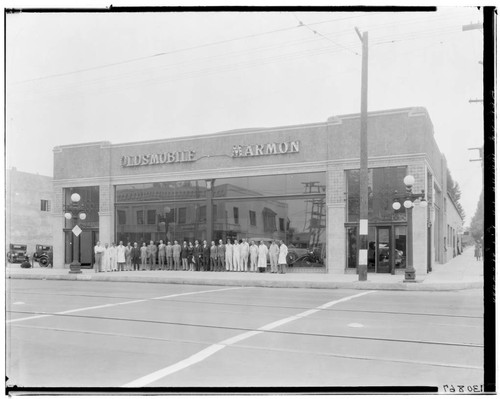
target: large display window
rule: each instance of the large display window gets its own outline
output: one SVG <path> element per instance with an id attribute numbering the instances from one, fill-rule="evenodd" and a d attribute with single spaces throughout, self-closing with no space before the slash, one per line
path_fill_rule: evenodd
<path id="1" fill-rule="evenodd" d="M 368 217 L 370 222 L 374 222 L 398 220 L 406 220 L 405 208 L 401 207 L 397 212 L 392 207 L 395 191 L 401 194 L 407 190 L 403 180 L 407 173 L 406 165 L 401 167 L 392 167 L 374 168 L 368 170 Z M 347 192 L 347 222 L 358 222 L 360 209 L 360 177 L 359 170 L 346 170 Z"/>
<path id="2" fill-rule="evenodd" d="M 166 241 L 223 240 L 231 239 L 264 240 L 268 245 L 272 239 L 281 239 L 286 243 L 291 254 L 290 261 L 299 264 L 305 263 L 323 267 L 326 254 L 326 174 L 322 172 L 299 174 L 201 180 L 125 185 L 116 186 L 116 205 L 115 229 L 117 241 L 132 242 Z"/>

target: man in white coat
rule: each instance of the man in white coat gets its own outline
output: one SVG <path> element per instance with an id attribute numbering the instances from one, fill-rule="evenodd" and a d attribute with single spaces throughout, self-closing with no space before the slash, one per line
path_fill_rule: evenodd
<path id="1" fill-rule="evenodd" d="M 226 251 L 225 256 L 225 265 L 226 271 L 233 271 L 233 246 L 230 239 L 227 239 L 227 244 L 225 247 Z"/>
<path id="2" fill-rule="evenodd" d="M 288 253 L 288 249 L 287 247 L 281 239 L 278 244 L 280 244 L 278 262 L 280 273 L 284 274 L 286 273 L 287 263 L 286 257 Z"/>
<path id="3" fill-rule="evenodd" d="M 109 249 L 110 263 L 110 267 L 111 271 L 116 271 L 118 270 L 117 265 L 117 248 L 115 243 L 113 242 L 111 245 L 111 247 Z"/>
<path id="4" fill-rule="evenodd" d="M 109 244 L 107 243 L 105 243 L 102 262 L 102 271 L 107 272 L 111 271 L 110 251 Z"/>
<path id="5" fill-rule="evenodd" d="M 271 273 L 278 273 L 278 265 L 279 247 L 276 242 L 277 241 L 273 240 L 269 249 L 270 262 L 271 268 Z"/>
<path id="6" fill-rule="evenodd" d="M 264 241 L 260 241 L 260 244 L 258 248 L 258 266 L 259 272 L 265 272 L 267 265 L 267 259 L 268 251 L 269 251 L 267 247 L 264 243 Z"/>
<path id="7" fill-rule="evenodd" d="M 253 273 L 257 271 L 257 262 L 259 254 L 259 248 L 255 243 L 254 241 L 251 241 L 249 249 L 250 255 L 250 269 Z"/>
<path id="8" fill-rule="evenodd" d="M 125 265 L 126 261 L 125 254 L 126 250 L 124 246 L 122 241 L 120 241 L 118 246 L 116 250 L 117 252 L 117 262 L 118 268 L 117 266 L 118 271 L 124 271 L 125 269 Z"/>
<path id="9" fill-rule="evenodd" d="M 233 251 L 233 269 L 236 271 L 241 271 L 240 266 L 240 245 L 237 239 L 234 240 Z"/>
<path id="10" fill-rule="evenodd" d="M 247 272 L 248 270 L 248 266 L 249 248 L 249 244 L 247 243 L 245 238 L 244 237 L 240 246 L 240 267 L 243 271 Z"/>

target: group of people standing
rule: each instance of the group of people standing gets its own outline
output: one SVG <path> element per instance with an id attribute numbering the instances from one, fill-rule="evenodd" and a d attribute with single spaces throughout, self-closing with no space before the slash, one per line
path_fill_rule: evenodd
<path id="1" fill-rule="evenodd" d="M 265 272 L 267 265 L 267 260 L 269 256 L 271 273 L 286 273 L 286 269 L 288 249 L 282 240 L 273 240 L 269 247 L 261 240 L 258 246 L 253 240 L 248 243 L 246 239 L 235 239 L 233 243 L 229 238 L 225 245 L 221 239 L 217 244 L 213 240 L 209 246 L 205 239 L 202 244 L 197 240 L 193 243 L 184 241 L 182 247 L 177 241 L 164 243 L 162 239 L 157 246 L 152 240 L 148 245 L 144 242 L 140 248 L 137 242 L 124 246 L 121 240 L 118 246 L 113 242 L 110 247 L 107 243 L 103 246 L 98 241 L 94 248 L 95 261 L 94 268 L 95 272 L 132 271 L 141 270 L 172 270 L 195 271 Z"/>

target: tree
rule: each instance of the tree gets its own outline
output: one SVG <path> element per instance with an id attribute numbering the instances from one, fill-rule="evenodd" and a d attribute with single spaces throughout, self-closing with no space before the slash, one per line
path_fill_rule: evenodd
<path id="1" fill-rule="evenodd" d="M 461 190 L 459 186 L 458 182 L 454 181 L 451 175 L 451 171 L 447 168 L 447 183 L 448 191 L 452 199 L 455 203 L 458 211 L 463 220 L 464 218 L 465 220 L 465 211 L 464 211 L 462 206 L 459 201 L 461 197 Z"/>
<path id="2" fill-rule="evenodd" d="M 482 240 L 484 233 L 484 189 L 481 193 L 479 201 L 477 207 L 476 211 L 471 221 L 470 232 L 475 241 Z"/>

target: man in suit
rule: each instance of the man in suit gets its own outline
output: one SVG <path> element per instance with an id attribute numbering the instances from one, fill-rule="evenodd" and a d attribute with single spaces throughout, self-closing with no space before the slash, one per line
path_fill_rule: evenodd
<path id="1" fill-rule="evenodd" d="M 159 243 L 158 250 L 159 266 L 160 270 L 165 270 L 165 265 L 166 251 L 166 247 L 163 241 L 164 240 L 160 240 L 160 245 Z"/>
<path id="2" fill-rule="evenodd" d="M 218 250 L 216 244 L 215 246 L 215 241 L 213 241 L 211 242 L 210 253 L 210 271 L 216 271 L 217 265 L 217 256 Z"/>
<path id="3" fill-rule="evenodd" d="M 134 245 L 131 250 L 131 261 L 133 266 L 133 270 L 136 271 L 140 270 L 139 269 L 139 265 L 141 256 L 141 252 L 139 247 L 138 246 L 137 242 L 134 242 Z"/>
<path id="4" fill-rule="evenodd" d="M 181 258 L 181 247 L 178 242 L 175 239 L 174 244 L 172 247 L 172 251 L 174 263 L 174 270 L 180 270 Z"/>
<path id="5" fill-rule="evenodd" d="M 200 245 L 198 240 L 195 240 L 195 244 L 193 252 L 194 256 L 194 259 L 195 271 L 200 271 L 201 269 L 203 255 L 202 246 Z"/>
<path id="6" fill-rule="evenodd" d="M 167 263 L 167 270 L 172 270 L 173 266 L 173 248 L 170 241 L 168 241 L 166 246 L 165 248 Z"/>
<path id="7" fill-rule="evenodd" d="M 223 243 L 222 239 L 220 239 L 219 242 L 219 244 L 217 248 L 218 271 L 224 271 L 225 263 L 225 246 Z"/>
<path id="8" fill-rule="evenodd" d="M 154 270 L 156 267 L 156 260 L 157 248 L 153 241 L 151 240 L 149 245 L 147 247 L 147 258 L 149 266 L 149 270 Z"/>
<path id="9" fill-rule="evenodd" d="M 209 271 L 210 269 L 210 247 L 205 239 L 203 242 L 202 252 L 203 250 L 203 270 L 205 271 Z"/>

